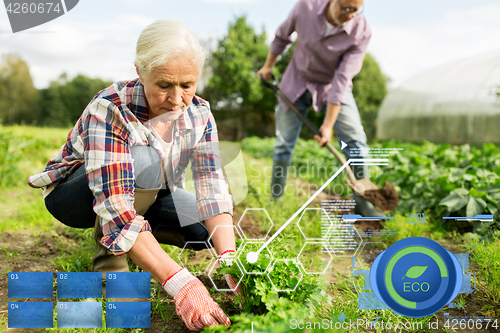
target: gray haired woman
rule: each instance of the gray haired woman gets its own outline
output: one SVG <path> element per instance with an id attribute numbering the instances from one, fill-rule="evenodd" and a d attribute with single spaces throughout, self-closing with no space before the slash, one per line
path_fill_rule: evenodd
<path id="1" fill-rule="evenodd" d="M 159 242 L 185 247 L 187 242 L 194 249 L 213 247 L 222 260 L 236 251 L 232 221 L 232 199 L 222 172 L 216 125 L 208 103 L 195 95 L 197 84 L 206 56 L 197 38 L 180 22 L 173 20 L 158 20 L 147 27 L 140 36 L 137 45 L 135 66 L 139 79 L 117 82 L 96 94 L 72 129 L 57 156 L 51 159 L 43 172 L 29 178 L 28 182 L 32 187 L 43 188 L 46 206 L 52 215 L 67 226 L 78 228 L 95 228 L 97 252 L 93 259 L 93 271 L 128 271 L 125 253 L 140 267 L 151 274 L 175 300 L 176 310 L 190 330 L 198 330 L 217 324 L 230 325 L 229 319 L 211 297 L 203 284 L 175 261 L 160 247 Z M 185 170 L 190 162 L 197 195 L 184 190 Z M 232 277 L 226 276 L 228 283 L 235 292 L 240 292 Z"/>

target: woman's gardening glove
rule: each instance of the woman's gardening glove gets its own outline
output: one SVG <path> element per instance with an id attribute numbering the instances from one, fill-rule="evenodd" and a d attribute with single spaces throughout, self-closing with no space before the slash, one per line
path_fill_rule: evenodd
<path id="1" fill-rule="evenodd" d="M 230 326 L 230 321 L 218 304 L 212 299 L 203 283 L 185 269 L 182 269 L 167 279 L 162 285 L 166 292 L 174 298 L 177 313 L 189 329 L 195 331 L 200 331 L 209 326 L 213 326 L 221 324 L 226 326 Z"/>
<path id="2" fill-rule="evenodd" d="M 242 298 L 242 294 L 240 286 L 238 283 L 238 280 L 233 277 L 229 274 L 225 274 L 225 278 L 227 283 L 229 287 L 234 293 L 236 295 Z M 220 262 L 225 264 L 229 266 L 232 266 L 233 262 L 233 260 L 230 256 L 235 254 L 235 250 L 227 250 L 222 253 L 219 258 Z"/>

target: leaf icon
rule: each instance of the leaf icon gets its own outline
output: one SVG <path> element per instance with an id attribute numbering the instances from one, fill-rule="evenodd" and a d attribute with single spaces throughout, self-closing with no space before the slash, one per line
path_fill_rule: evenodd
<path id="1" fill-rule="evenodd" d="M 405 276 L 406 277 L 412 278 L 414 279 L 420 277 L 426 270 L 428 266 L 414 266 L 410 268 L 409 268 L 404 277 L 403 275 L 403 280 Z"/>

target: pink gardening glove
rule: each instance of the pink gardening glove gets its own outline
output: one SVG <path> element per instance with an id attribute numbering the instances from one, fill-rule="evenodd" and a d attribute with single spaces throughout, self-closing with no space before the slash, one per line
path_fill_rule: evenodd
<path id="1" fill-rule="evenodd" d="M 184 268 L 166 280 L 163 285 L 166 292 L 174 298 L 177 313 L 189 329 L 195 331 L 200 331 L 209 326 L 213 326 L 221 324 L 226 326 L 230 326 L 230 320 L 216 302 L 212 299 L 203 283 L 191 274 Z"/>
<path id="2" fill-rule="evenodd" d="M 225 274 L 225 278 L 228 285 L 231 290 L 236 295 L 240 297 L 242 296 L 242 294 L 240 286 L 238 283 L 238 281 L 229 274 Z M 234 260 L 229 257 L 235 253 L 235 251 L 233 250 L 227 250 L 222 253 L 219 258 L 220 262 L 224 262 L 225 264 L 230 266 L 233 264 L 232 260 Z"/>

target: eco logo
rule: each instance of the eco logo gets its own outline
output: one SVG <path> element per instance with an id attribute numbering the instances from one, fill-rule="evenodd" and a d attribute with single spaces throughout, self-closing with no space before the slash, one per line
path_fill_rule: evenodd
<path id="1" fill-rule="evenodd" d="M 463 278 L 462 268 L 457 258 L 438 243 L 429 239 L 420 237 L 414 237 L 401 240 L 394 244 L 376 258 L 370 270 L 370 283 L 375 295 L 389 307 L 399 314 L 411 317 L 423 317 L 436 313 L 455 298 L 461 289 Z"/>
<path id="2" fill-rule="evenodd" d="M 50 21 L 63 15 L 72 9 L 78 4 L 79 0 L 4 0 L 5 6 L 13 33 L 32 28 Z"/>

